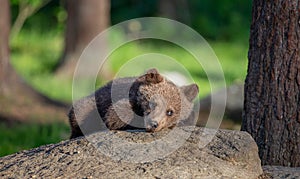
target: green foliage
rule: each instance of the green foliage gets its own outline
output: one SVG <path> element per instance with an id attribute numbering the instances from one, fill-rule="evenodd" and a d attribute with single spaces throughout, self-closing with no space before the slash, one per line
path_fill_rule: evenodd
<path id="1" fill-rule="evenodd" d="M 52 72 L 60 57 L 62 53 L 63 47 L 63 37 L 61 33 L 50 32 L 41 34 L 33 31 L 29 31 L 25 30 L 20 33 L 17 37 L 11 44 L 12 53 L 11 54 L 11 61 L 13 65 L 22 78 L 23 78 L 28 82 L 36 89 L 40 91 L 46 95 L 52 98 L 59 100 L 71 102 L 72 81 L 55 77 Z"/>
<path id="2" fill-rule="evenodd" d="M 235 40 L 242 41 L 248 38 L 249 34 L 250 25 L 251 19 L 251 10 L 252 0 L 199 0 L 193 0 L 189 3 L 193 4 L 190 6 L 192 17 L 192 27 L 205 37 L 214 40 Z"/>
<path id="3" fill-rule="evenodd" d="M 24 30 L 19 36 L 17 36 L 15 40 L 11 42 L 12 56 L 12 63 L 14 64 L 18 71 L 25 75 L 29 75 L 30 77 L 39 75 L 42 73 L 51 73 L 57 62 L 62 52 L 63 48 L 63 37 L 61 33 L 50 32 L 46 34 L 38 33 L 34 31 L 28 31 Z"/>
<path id="4" fill-rule="evenodd" d="M 25 4 L 30 6 L 37 7 L 44 2 L 42 1 L 44 0 L 11 0 L 11 4 L 14 5 L 19 5 L 21 3 Z"/>
<path id="5" fill-rule="evenodd" d="M 31 16 L 26 19 L 25 23 L 22 29 L 29 30 L 33 30 L 36 32 L 47 32 L 52 31 L 63 32 L 65 28 L 65 23 L 67 16 L 66 9 L 65 11 L 64 5 L 64 1 L 56 0 L 52 0 L 44 7 L 43 7 L 37 12 Z M 20 9 L 21 3 L 22 4 L 28 7 L 35 8 L 39 7 L 43 3 L 49 0 L 11 0 L 12 25 L 16 19 L 20 10 L 19 7 Z"/>
<path id="6" fill-rule="evenodd" d="M 157 9 L 158 0 L 121 0 L 123 1 L 117 0 L 111 0 L 111 20 L 112 24 L 116 24 L 121 22 L 127 20 L 134 18 L 143 17 L 155 16 L 158 10 Z"/>
<path id="7" fill-rule="evenodd" d="M 151 53 L 156 53 L 168 56 L 174 59 L 186 68 L 191 74 L 196 83 L 200 86 L 200 97 L 203 97 L 211 93 L 211 87 L 206 74 L 207 69 L 199 68 L 200 65 L 198 63 L 191 54 L 178 46 L 166 43 L 161 44 L 157 41 L 155 44 L 151 43 L 147 43 L 147 39 L 146 42 L 140 41 L 136 42 L 132 42 L 121 47 L 115 50 L 108 59 L 111 63 L 113 71 L 118 72 L 124 65 L 137 56 L 146 54 Z M 247 46 L 240 43 L 218 42 L 211 42 L 210 44 L 215 52 L 222 67 L 227 85 L 229 85 L 235 82 L 240 82 L 244 80 L 246 73 L 247 50 Z M 126 66 L 127 71 L 131 72 L 137 71 L 137 66 Z M 215 79 L 214 83 L 218 85 L 222 83 Z M 148 66 L 145 64 L 140 64 L 138 68 L 143 68 L 143 65 Z M 218 74 L 220 72 L 213 72 L 214 69 L 209 69 L 214 73 Z"/>
<path id="8" fill-rule="evenodd" d="M 244 41 L 248 39 L 251 19 L 251 10 L 252 0 L 189 0 L 187 2 L 189 8 L 184 11 L 185 15 L 187 13 L 190 18 L 188 22 L 183 22 L 192 27 L 207 39 L 214 40 L 233 40 Z M 67 16 L 64 6 L 64 1 L 56 0 L 51 0 L 51 2 L 44 7 L 26 21 L 23 27 L 28 30 L 33 29 L 43 32 L 51 30 L 55 30 L 61 32 L 64 30 L 65 26 L 64 26 Z M 159 16 L 159 1 L 155 0 L 121 0 L 111 0 L 111 24 L 113 25 L 126 20 L 140 17 Z M 15 20 L 19 10 L 18 11 L 19 4 L 22 0 L 12 0 L 12 19 Z M 27 2 L 37 5 L 44 0 L 25 0 Z"/>
<path id="9" fill-rule="evenodd" d="M 12 43 L 12 62 L 14 66 L 21 75 L 27 81 L 35 88 L 51 98 L 71 102 L 72 98 L 72 83 L 71 79 L 62 79 L 53 76 L 52 71 L 53 68 L 57 63 L 62 52 L 62 35 L 58 33 L 44 33 L 42 34 L 24 31 L 18 36 L 17 40 Z M 195 64 L 194 58 L 186 51 L 176 46 L 165 44 L 157 46 L 150 43 L 133 42 L 121 47 L 112 53 L 108 60 L 112 67 L 113 72 L 115 73 L 129 60 L 139 55 L 150 53 L 157 53 L 166 55 L 172 57 L 182 64 L 188 69 L 195 80 L 201 88 L 200 98 L 211 92 L 209 84 L 207 80 L 206 74 L 203 69 L 198 69 L 199 65 Z M 220 62 L 224 72 L 227 85 L 231 84 L 236 81 L 243 81 L 246 75 L 247 45 L 237 42 L 233 43 L 227 42 L 211 42 L 210 44 L 215 52 Z M 132 67 L 131 71 L 137 71 Z"/>
<path id="10" fill-rule="evenodd" d="M 17 152 L 18 151 L 37 147 L 43 145 L 51 143 L 56 143 L 66 139 L 69 137 L 69 128 L 67 124 L 59 122 L 49 124 L 38 124 L 34 123 L 20 124 L 8 125 L 0 122 L 0 132 L 1 130 L 0 137 L 0 156 L 2 156 Z"/>
<path id="11" fill-rule="evenodd" d="M 251 10 L 252 0 L 190 0 L 186 2 L 188 8 L 183 10 L 181 13 L 182 16 L 186 16 L 191 17 L 186 22 L 182 22 L 192 27 L 203 36 L 207 39 L 214 40 L 230 40 L 230 41 L 234 40 L 243 41 L 248 38 L 249 34 L 250 25 L 251 19 Z M 143 17 L 155 16 L 159 16 L 159 1 L 155 0 L 151 1 L 145 0 L 121 0 L 123 1 L 115 0 L 111 0 L 111 20 L 112 24 L 116 24 L 120 22 L 134 18 Z M 175 0 L 174 3 L 179 3 Z M 177 13 L 180 15 L 180 12 Z"/>

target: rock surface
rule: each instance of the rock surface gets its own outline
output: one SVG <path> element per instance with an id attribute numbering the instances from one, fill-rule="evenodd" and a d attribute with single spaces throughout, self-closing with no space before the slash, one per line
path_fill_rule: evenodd
<path id="1" fill-rule="evenodd" d="M 214 114 L 215 112 L 219 113 L 218 112 L 224 108 L 225 108 L 225 112 L 224 114 L 225 119 L 230 119 L 231 123 L 229 123 L 231 126 L 235 124 L 241 124 L 244 99 L 244 84 L 242 83 L 237 83 L 225 88 L 224 88 L 212 93 L 200 100 L 200 107 L 198 125 L 201 126 L 205 126 L 206 123 L 208 118 L 208 114 L 214 116 L 219 114 Z M 212 100 L 212 96 L 216 97 L 215 98 L 215 110 L 211 111 Z M 232 129 L 234 127 L 230 127 L 224 123 L 220 127 L 226 128 L 230 128 Z M 221 122 L 225 122 L 227 121 L 223 121 Z M 226 100 L 226 102 L 223 101 Z"/>
<path id="2" fill-rule="evenodd" d="M 270 178 L 277 179 L 300 179 L 300 167 L 295 168 L 279 166 L 263 166 L 263 169 L 264 173 L 270 176 Z"/>
<path id="3" fill-rule="evenodd" d="M 39 147 L 31 150 L 21 152 L 0 158 L 0 178 L 91 178 L 178 178 L 228 178 L 254 179 L 262 174 L 262 170 L 257 147 L 254 141 L 248 133 L 237 131 L 221 130 L 217 131 L 210 129 L 187 127 L 181 127 L 170 130 L 154 133 L 115 131 L 109 131 L 96 133 L 87 137 Z"/>

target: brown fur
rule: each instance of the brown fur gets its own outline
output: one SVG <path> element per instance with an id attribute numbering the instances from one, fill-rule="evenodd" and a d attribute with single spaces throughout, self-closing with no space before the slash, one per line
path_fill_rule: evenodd
<path id="1" fill-rule="evenodd" d="M 156 69 L 150 69 L 145 74 L 135 78 L 121 78 L 113 80 L 106 85 L 100 88 L 94 93 L 75 102 L 69 113 L 69 119 L 72 131 L 71 138 L 74 138 L 83 135 L 82 130 L 86 134 L 94 132 L 94 131 L 103 130 L 107 128 L 111 130 L 144 129 L 150 132 L 155 132 L 167 128 L 172 128 L 181 120 L 187 119 L 193 108 L 193 99 L 198 95 L 198 88 L 196 84 L 180 87 L 176 86 L 175 84 L 161 76 Z M 101 124 L 101 121 L 97 120 L 100 116 L 105 125 Z"/>

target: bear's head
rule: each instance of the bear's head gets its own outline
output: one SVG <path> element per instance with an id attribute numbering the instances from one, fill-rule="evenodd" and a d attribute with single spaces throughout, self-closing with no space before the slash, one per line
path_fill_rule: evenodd
<path id="1" fill-rule="evenodd" d="M 197 84 L 193 84 L 186 86 L 178 87 L 173 83 L 165 78 L 155 69 L 150 69 L 142 76 L 138 77 L 137 81 L 141 83 L 137 92 L 137 104 L 143 113 L 146 131 L 150 132 L 154 132 L 159 131 L 165 128 L 173 128 L 180 120 L 184 120 L 188 118 L 193 109 L 194 104 L 193 101 L 196 97 L 199 91 Z"/>

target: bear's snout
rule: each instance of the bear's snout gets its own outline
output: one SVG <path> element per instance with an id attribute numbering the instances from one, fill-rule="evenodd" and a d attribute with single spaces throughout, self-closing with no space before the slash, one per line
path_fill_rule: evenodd
<path id="1" fill-rule="evenodd" d="M 146 131 L 149 132 L 154 132 L 155 130 L 158 126 L 158 122 L 154 121 L 151 121 L 146 127 Z"/>

